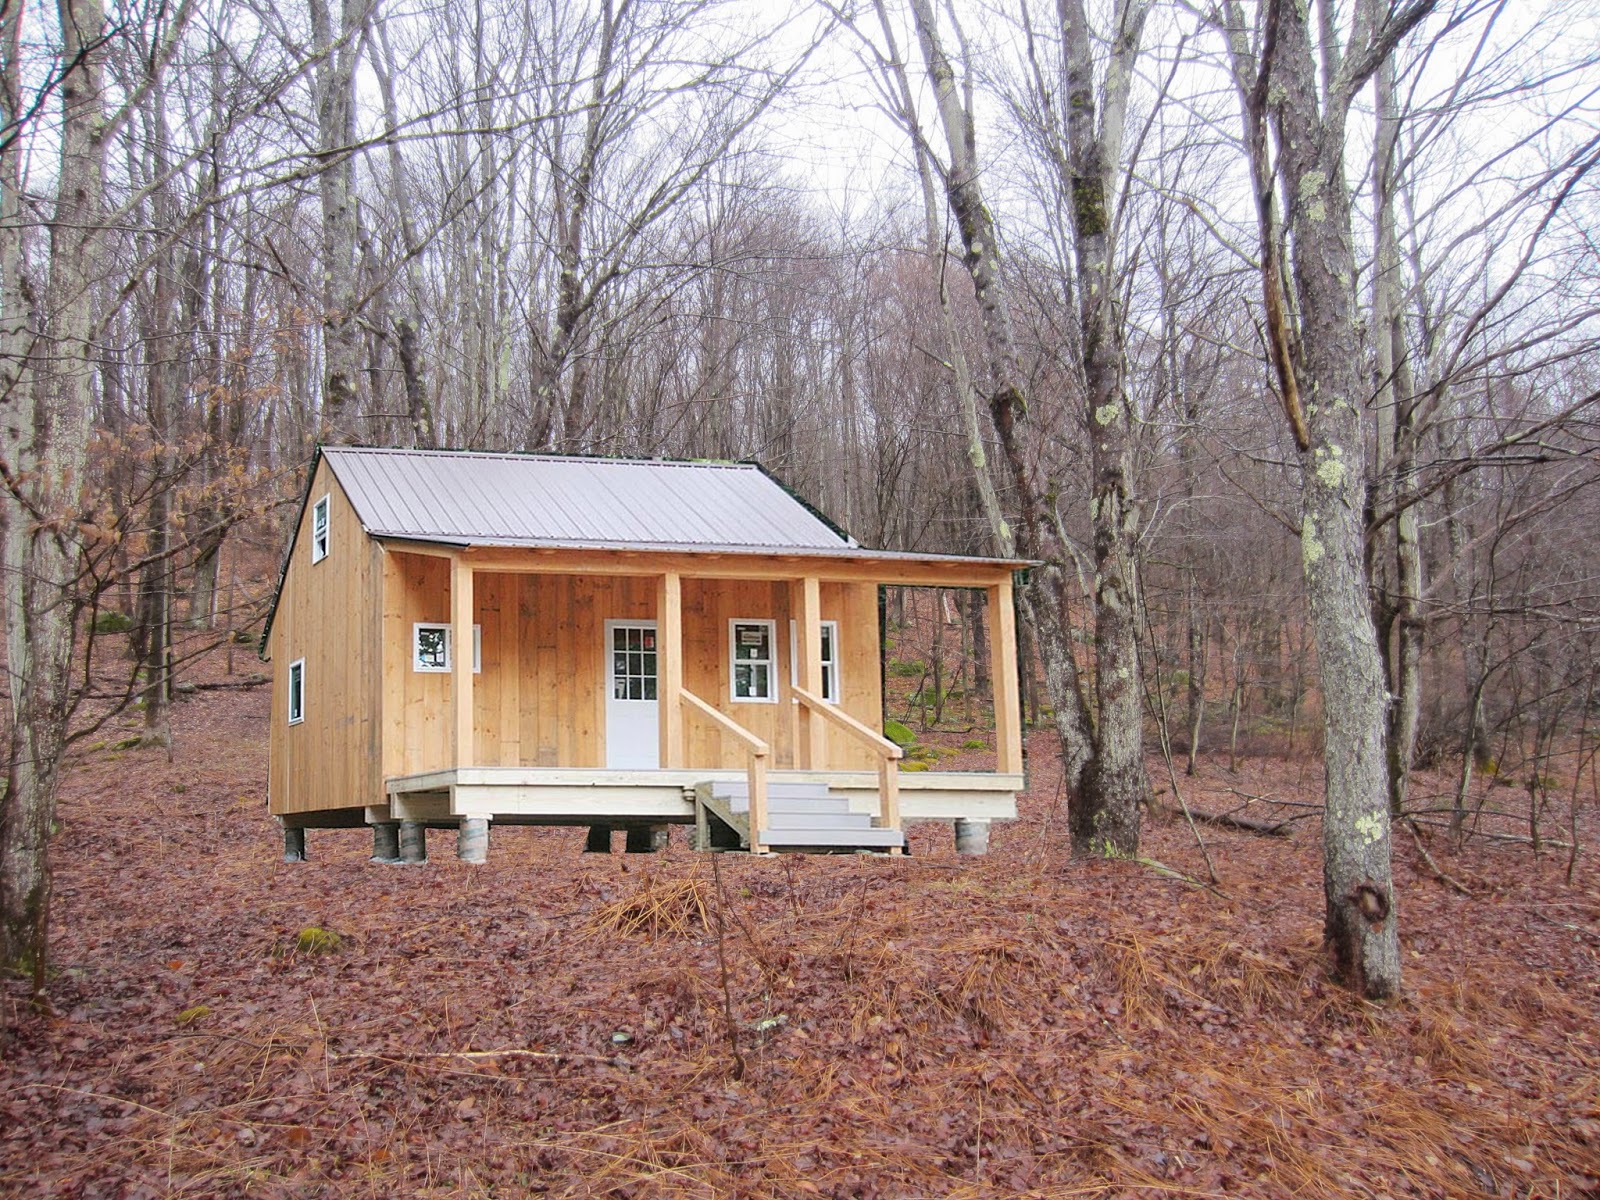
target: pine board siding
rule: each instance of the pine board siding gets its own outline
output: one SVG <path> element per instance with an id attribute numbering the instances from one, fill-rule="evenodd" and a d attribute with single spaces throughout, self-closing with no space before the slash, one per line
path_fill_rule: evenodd
<path id="1" fill-rule="evenodd" d="M 606 620 L 657 620 L 657 578 L 480 572 L 474 576 L 474 620 L 481 628 L 482 670 L 474 679 L 476 754 L 472 766 L 601 768 L 605 767 Z M 793 763 L 794 715 L 790 695 L 790 587 L 787 582 L 689 579 L 683 580 L 684 686 L 772 745 L 777 764 Z M 450 675 L 412 669 L 413 625 L 449 621 L 450 559 L 392 550 L 384 554 L 384 776 L 413 775 L 455 767 L 449 721 Z M 839 623 L 839 675 L 845 710 L 875 728 L 881 721 L 876 590 L 871 584 L 822 584 L 822 619 Z M 734 703 L 729 680 L 728 622 L 736 617 L 774 621 L 779 703 Z M 745 752 L 702 721 L 686 720 L 690 766 L 742 768 Z M 828 768 L 865 770 L 876 766 L 870 754 L 840 731 L 827 729 Z"/>
<path id="2" fill-rule="evenodd" d="M 269 783 L 270 812 L 281 815 L 383 803 L 380 612 L 383 570 L 381 548 L 370 540 L 326 462 L 319 464 L 296 534 L 296 550 L 288 563 L 269 642 L 273 681 Z M 329 554 L 314 564 L 310 552 L 314 507 L 323 495 L 329 496 Z M 287 720 L 289 664 L 304 658 L 304 721 L 290 727 Z"/>

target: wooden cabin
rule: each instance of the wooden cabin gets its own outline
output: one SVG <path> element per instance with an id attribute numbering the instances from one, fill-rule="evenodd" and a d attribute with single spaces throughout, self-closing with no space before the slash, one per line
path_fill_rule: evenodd
<path id="1" fill-rule="evenodd" d="M 629 830 L 630 848 L 643 848 L 670 823 L 693 824 L 700 848 L 900 850 L 906 820 L 951 820 L 965 849 L 986 846 L 989 821 L 1013 817 L 1023 769 L 1012 590 L 1016 561 L 866 550 L 755 465 L 331 447 L 317 453 L 261 643 L 273 675 L 269 809 L 284 825 L 288 857 L 303 857 L 306 827 L 373 826 L 376 859 L 419 861 L 428 827 L 457 827 L 462 858 L 482 860 L 491 823 L 568 824 Z M 882 585 L 976 588 L 986 593 L 995 697 L 996 769 L 990 773 L 900 772 L 900 748 L 883 736 Z"/>

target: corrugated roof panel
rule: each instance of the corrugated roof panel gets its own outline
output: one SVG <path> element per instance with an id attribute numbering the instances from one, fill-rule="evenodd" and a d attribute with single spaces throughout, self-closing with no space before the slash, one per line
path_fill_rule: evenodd
<path id="1" fill-rule="evenodd" d="M 850 543 L 756 467 L 743 464 L 662 462 L 460 452 L 328 447 L 323 452 L 369 533 L 458 543 L 630 545 L 835 550 L 850 547 Z"/>

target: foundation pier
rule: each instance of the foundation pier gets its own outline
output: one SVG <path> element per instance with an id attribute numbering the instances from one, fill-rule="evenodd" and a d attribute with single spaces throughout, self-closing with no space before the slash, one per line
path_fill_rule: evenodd
<path id="1" fill-rule="evenodd" d="M 670 839 L 670 825 L 655 825 L 653 826 L 636 826 L 627 828 L 625 849 L 626 853 L 655 853 L 666 849 Z"/>
<path id="2" fill-rule="evenodd" d="M 372 822 L 373 838 L 373 851 L 370 862 L 386 864 L 396 864 L 401 862 L 400 845 L 400 821 L 382 820 Z"/>
<path id="3" fill-rule="evenodd" d="M 306 848 L 306 834 L 304 828 L 285 826 L 283 831 L 284 837 L 284 851 L 283 860 L 287 863 L 297 863 L 307 861 Z"/>
<path id="4" fill-rule="evenodd" d="M 611 841 L 612 827 L 608 825 L 590 825 L 588 830 L 584 852 L 609 854 L 611 850 Z"/>
<path id="5" fill-rule="evenodd" d="M 426 843 L 426 825 L 422 821 L 412 820 L 404 820 L 399 823 L 398 847 L 400 862 L 407 864 L 422 864 L 427 862 Z"/>
<path id="6" fill-rule="evenodd" d="M 961 855 L 985 855 L 989 850 L 990 822 L 982 820 L 957 819 L 954 823 L 955 844 L 957 853 Z"/>
<path id="7" fill-rule="evenodd" d="M 489 819 L 481 817 L 467 817 L 462 819 L 459 827 L 457 852 L 459 860 L 472 864 L 482 864 L 486 862 L 489 845 Z"/>

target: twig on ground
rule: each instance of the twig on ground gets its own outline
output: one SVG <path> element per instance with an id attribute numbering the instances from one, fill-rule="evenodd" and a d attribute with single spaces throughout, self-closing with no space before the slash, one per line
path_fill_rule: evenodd
<path id="1" fill-rule="evenodd" d="M 1412 835 L 1418 851 L 1426 865 L 1436 880 L 1448 886 L 1459 894 L 1470 897 L 1474 894 L 1468 887 L 1441 869 L 1426 847 L 1414 820 L 1408 818 L 1404 823 Z"/>
<path id="2" fill-rule="evenodd" d="M 1216 814 L 1195 810 L 1192 819 L 1193 820 L 1263 836 L 1288 837 L 1287 825 L 1296 818 L 1291 818 L 1271 824 L 1234 816 L 1228 813 Z"/>
<path id="3" fill-rule="evenodd" d="M 732 1010 L 731 995 L 725 948 L 725 935 L 723 911 L 726 904 L 726 899 L 720 874 L 720 856 L 714 852 L 711 856 L 716 890 L 716 903 L 713 910 L 716 920 L 716 943 L 720 973 L 723 1004 L 727 1032 L 733 1063 L 732 1077 L 736 1081 L 741 1080 L 745 1074 L 746 1064 L 739 1046 L 737 1027 Z"/>
<path id="4" fill-rule="evenodd" d="M 548 1052 L 517 1048 L 500 1050 L 420 1052 L 394 1051 L 355 1051 L 330 1054 L 329 1058 L 336 1061 L 367 1060 L 403 1062 L 436 1059 L 484 1060 L 502 1058 L 522 1058 L 558 1061 L 573 1061 L 614 1062 L 616 1056 L 612 1056 L 567 1052 Z"/>

